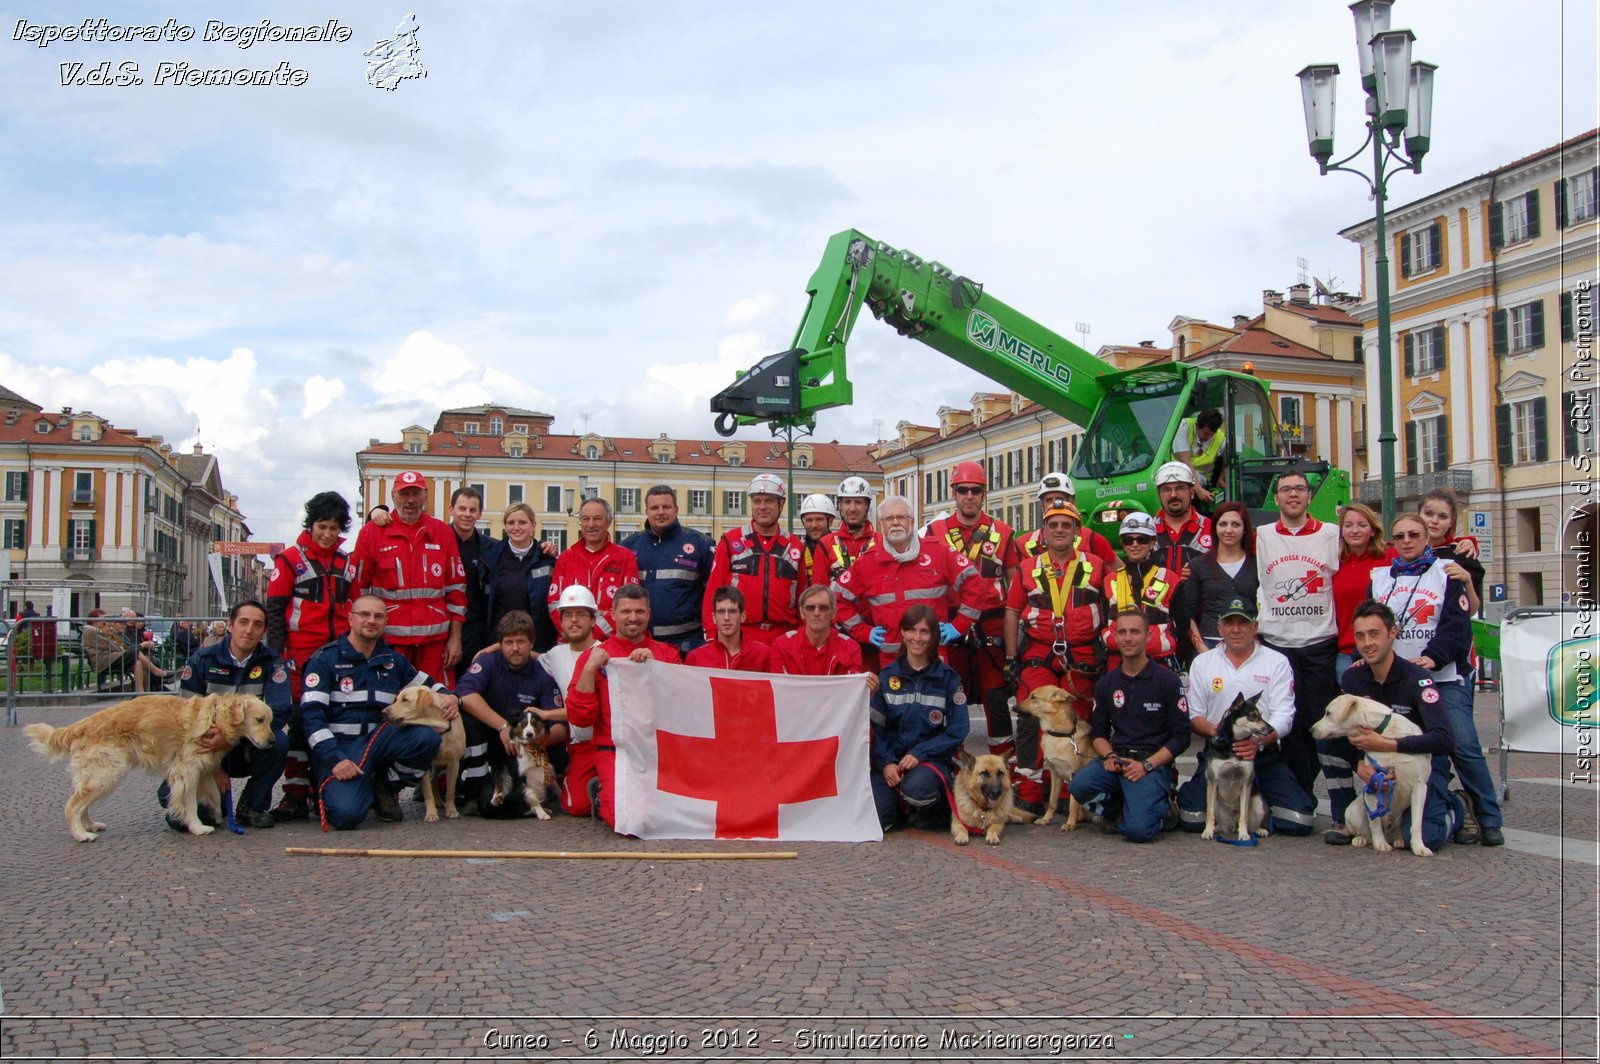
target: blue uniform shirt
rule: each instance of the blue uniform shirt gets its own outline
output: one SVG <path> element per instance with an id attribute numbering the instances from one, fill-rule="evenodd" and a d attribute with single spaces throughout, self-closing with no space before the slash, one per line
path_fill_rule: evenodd
<path id="1" fill-rule="evenodd" d="M 429 685 L 437 694 L 449 693 L 448 688 L 417 669 L 380 638 L 370 657 L 361 655 L 345 636 L 319 650 L 304 667 L 301 707 L 303 730 L 319 771 L 325 774 L 345 756 L 340 745 L 374 732 L 385 720 L 384 710 L 406 686 Z"/>
<path id="2" fill-rule="evenodd" d="M 1339 685 L 1345 693 L 1368 698 L 1387 706 L 1396 714 L 1404 717 L 1423 730 L 1423 735 L 1395 737 L 1397 752 L 1407 754 L 1449 755 L 1454 751 L 1454 742 L 1440 692 L 1426 669 L 1396 656 L 1392 661 L 1384 681 L 1379 683 L 1366 662 L 1360 659 L 1343 674 Z"/>
<path id="3" fill-rule="evenodd" d="M 225 636 L 220 642 L 196 651 L 188 660 L 180 675 L 180 690 L 195 695 L 234 693 L 259 697 L 272 709 L 274 730 L 283 730 L 288 722 L 293 702 L 287 666 L 265 642 L 260 643 L 242 665 L 235 663 L 231 650 L 231 636 Z"/>
<path id="4" fill-rule="evenodd" d="M 706 536 L 675 521 L 660 537 L 648 527 L 626 538 L 621 545 L 636 555 L 640 572 L 640 583 L 648 592 L 651 617 L 651 635 L 658 640 L 673 642 L 698 634 L 702 628 L 701 611 L 716 545 Z"/>
<path id="5" fill-rule="evenodd" d="M 1091 739 L 1107 739 L 1119 756 L 1147 759 L 1158 749 L 1166 747 L 1175 759 L 1187 749 L 1191 735 L 1187 706 L 1177 674 L 1149 660 L 1138 674 L 1130 676 L 1119 666 L 1103 675 L 1096 681 L 1094 707 L 1091 719 Z"/>
<path id="6" fill-rule="evenodd" d="M 498 651 L 477 658 L 458 681 L 456 693 L 460 698 L 476 693 L 498 714 L 510 723 L 519 720 L 526 708 L 554 709 L 563 707 L 561 693 L 549 673 L 531 658 L 521 668 L 513 669 L 506 663 L 502 654 Z"/>
<path id="7" fill-rule="evenodd" d="M 922 762 L 933 762 L 949 769 L 970 729 L 967 699 L 958 674 L 946 664 L 936 659 L 927 669 L 916 671 L 899 657 L 880 673 L 879 689 L 871 697 L 871 768 L 875 773 L 909 753 Z"/>

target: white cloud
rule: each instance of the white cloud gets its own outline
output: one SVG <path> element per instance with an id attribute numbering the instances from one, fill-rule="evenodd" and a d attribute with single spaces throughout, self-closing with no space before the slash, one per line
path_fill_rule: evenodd
<path id="1" fill-rule="evenodd" d="M 342 379 L 335 378 L 331 379 L 316 374 L 306 381 L 303 388 L 304 402 L 301 412 L 302 419 L 309 419 L 325 410 L 346 397 L 348 390 Z"/>

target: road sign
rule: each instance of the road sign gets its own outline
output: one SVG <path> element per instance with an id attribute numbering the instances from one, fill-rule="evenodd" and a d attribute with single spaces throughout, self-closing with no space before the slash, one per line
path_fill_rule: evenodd
<path id="1" fill-rule="evenodd" d="M 1494 528 L 1492 515 L 1489 511 L 1474 510 L 1469 513 L 1469 532 L 1479 543 L 1479 561 L 1486 562 L 1492 560 L 1494 547 Z"/>
<path id="2" fill-rule="evenodd" d="M 1503 583 L 1494 583 L 1489 586 L 1489 600 L 1492 602 L 1503 602 L 1506 598 L 1506 585 Z"/>

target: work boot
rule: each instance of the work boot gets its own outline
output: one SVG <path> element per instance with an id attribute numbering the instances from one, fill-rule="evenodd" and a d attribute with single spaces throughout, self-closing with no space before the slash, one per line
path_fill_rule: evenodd
<path id="1" fill-rule="evenodd" d="M 1334 846 L 1348 846 L 1352 845 L 1354 837 L 1340 829 L 1333 829 L 1326 832 L 1323 837 L 1326 844 Z"/>
<path id="2" fill-rule="evenodd" d="M 373 790 L 375 814 L 379 820 L 387 822 L 398 822 L 403 821 L 404 815 L 399 802 L 397 794 L 391 790 L 385 781 L 377 780 L 374 784 Z"/>
<path id="3" fill-rule="evenodd" d="M 1490 827 L 1481 829 L 1480 845 L 1487 847 L 1497 847 L 1505 845 L 1505 839 L 1501 828 Z"/>
<path id="4" fill-rule="evenodd" d="M 271 811 L 271 816 L 277 821 L 282 822 L 304 820 L 308 818 L 309 814 L 308 803 L 304 798 L 292 798 L 286 795 L 280 801 Z"/>
<path id="5" fill-rule="evenodd" d="M 1451 792 L 1459 800 L 1462 810 L 1462 821 L 1452 839 L 1458 845 L 1471 845 L 1479 843 L 1482 837 L 1482 832 L 1477 817 L 1474 805 L 1469 795 L 1462 790 L 1458 789 Z"/>
<path id="6" fill-rule="evenodd" d="M 269 829 L 276 826 L 276 819 L 270 811 L 259 810 L 246 813 L 246 817 L 249 827 L 257 829 Z"/>
<path id="7" fill-rule="evenodd" d="M 591 808 L 591 817 L 596 820 L 601 820 L 600 801 L 600 793 L 602 786 L 602 782 L 598 776 L 588 781 L 587 794 Z"/>

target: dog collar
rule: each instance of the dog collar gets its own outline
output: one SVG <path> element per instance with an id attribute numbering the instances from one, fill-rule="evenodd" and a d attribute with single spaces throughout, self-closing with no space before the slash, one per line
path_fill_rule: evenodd
<path id="1" fill-rule="evenodd" d="M 1046 729 L 1045 728 L 1045 734 L 1053 737 L 1072 738 L 1076 735 L 1075 731 L 1071 732 L 1064 732 Z"/>
<path id="2" fill-rule="evenodd" d="M 1394 714 L 1392 713 L 1388 713 L 1381 723 L 1374 729 L 1376 733 L 1383 734 L 1387 725 L 1393 720 Z"/>

